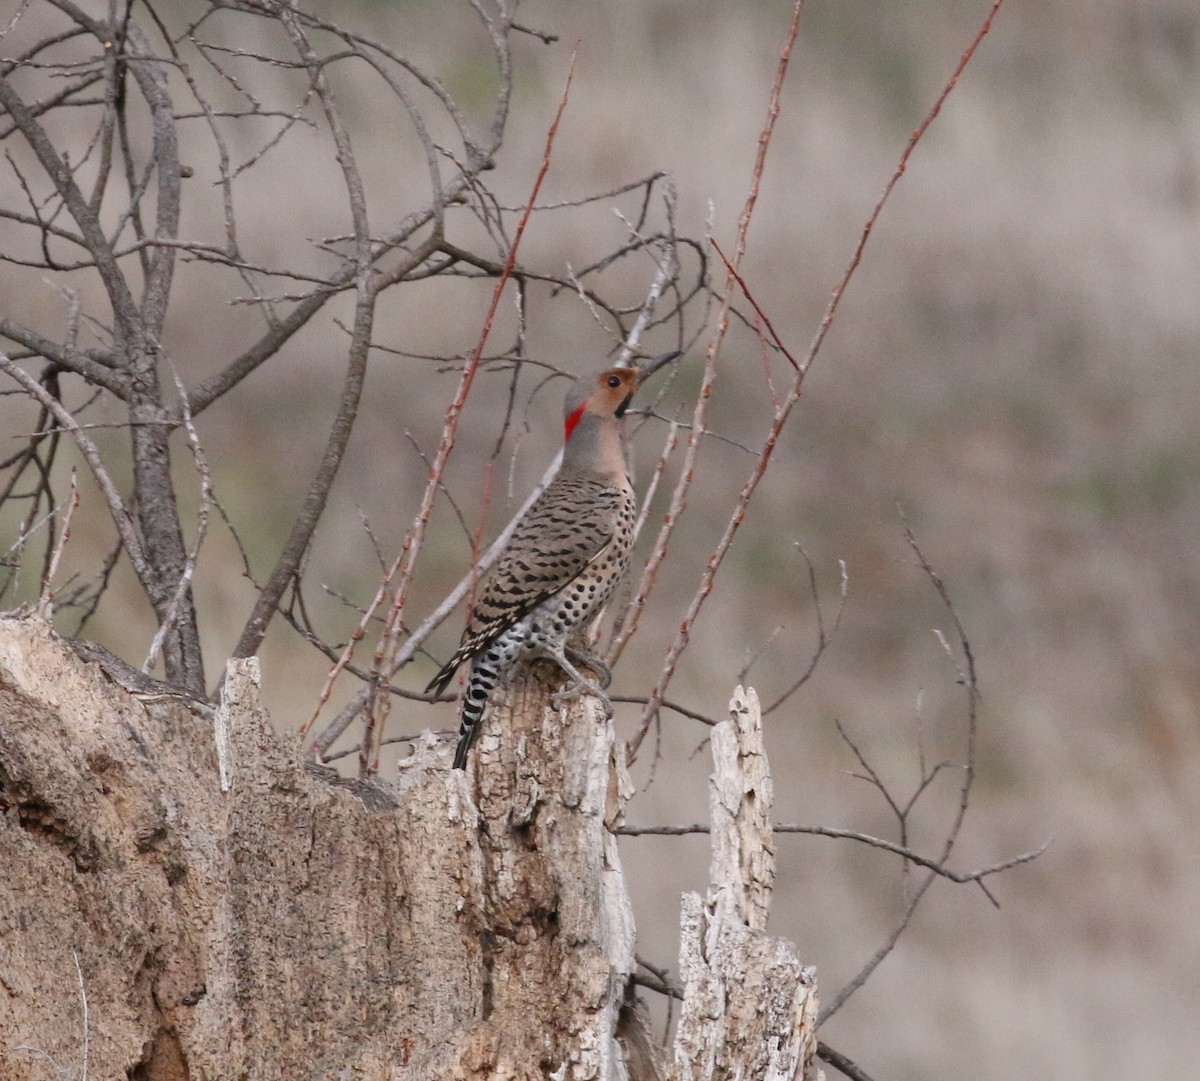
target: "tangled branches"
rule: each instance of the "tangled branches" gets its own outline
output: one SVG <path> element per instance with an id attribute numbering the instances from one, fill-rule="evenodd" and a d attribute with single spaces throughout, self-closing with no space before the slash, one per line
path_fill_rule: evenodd
<path id="1" fill-rule="evenodd" d="M 581 299 L 622 349 L 633 350 L 644 331 L 672 322 L 680 339 L 686 307 L 704 292 L 704 249 L 675 236 L 672 185 L 662 173 L 563 203 L 506 207 L 484 181 L 497 167 L 509 124 L 516 39 L 550 41 L 515 24 L 506 4 L 473 3 L 445 18 L 474 20 L 460 29 L 488 91 L 464 104 L 437 66 L 400 53 L 387 35 L 371 35 L 281 2 L 193 3 L 170 13 L 119 2 L 101 19 L 69 0 L 19 10 L 6 31 L 0 81 L 6 163 L 17 197 L 0 206 L 5 264 L 24 279 L 23 304 L 0 317 L 12 429 L 28 432 L 23 446 L 0 463 L 0 514 L 17 539 L 3 560 L 0 602 L 21 603 L 46 579 L 42 600 L 77 616 L 76 631 L 97 612 L 115 572 L 129 564 L 157 629 L 142 668 L 150 669 L 162 649 L 164 680 L 195 696 L 206 688 L 200 634 L 212 614 L 198 609 L 193 589 L 210 511 L 215 507 L 236 537 L 256 592 L 230 654 L 252 656 L 280 612 L 329 655 L 350 657 L 308 625 L 301 590 L 307 560 L 359 420 L 367 374 L 372 365 L 403 355 L 420 371 L 460 371 L 437 460 L 443 465 L 474 374 L 480 367 L 511 371 L 509 417 L 528 363 L 526 313 L 531 293 Z M 221 505 L 211 471 L 227 473 L 228 456 L 206 455 L 195 426 L 203 416 L 237 408 L 252 377 L 282 379 L 300 341 L 339 332 L 342 374 L 321 453 L 283 540 L 264 569 L 246 554 L 245 530 Z M 376 333 L 380 308 L 401 290 L 431 280 L 495 282 L 517 296 L 514 339 L 495 355 L 463 347 L 440 356 L 395 347 Z M 578 271 L 554 272 L 516 260 L 516 239 L 532 213 L 561 213 L 600 202 L 633 207 L 623 240 Z M 74 443 L 102 496 L 109 540 L 102 556 L 56 583 L 48 573 L 63 530 L 64 435 Z M 376 602 L 398 585 L 370 680 L 377 714 L 380 686 L 416 652 L 418 637 L 399 658 L 406 595 L 432 500 L 441 491 L 436 464 L 420 510 Z M 595 285 L 605 267 L 649 252 L 662 305 L 618 303 Z M 231 311 L 216 350 L 180 325 L 189 297 Z M 298 168 L 323 175 L 320 221 L 303 220 L 310 204 L 288 207 Z M 378 164 L 380 117 L 386 117 L 387 169 Z M 41 547 L 41 575 L 29 574 L 35 544 Z M 364 116 L 362 94 L 386 101 Z M 175 463 L 185 439 L 193 471 Z M 382 175 L 394 181 L 372 200 Z M 330 236 L 307 239 L 328 224 Z"/>

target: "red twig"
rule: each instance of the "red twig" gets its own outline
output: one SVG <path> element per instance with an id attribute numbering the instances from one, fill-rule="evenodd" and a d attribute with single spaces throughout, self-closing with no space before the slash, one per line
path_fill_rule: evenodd
<path id="1" fill-rule="evenodd" d="M 994 0 L 993 5 L 935 102 L 918 127 L 913 131 L 894 171 L 884 188 L 864 227 L 851 260 L 842 278 L 833 291 L 826 311 L 801 369 L 805 372 L 818 352 L 829 329 L 842 296 L 858 266 L 870 235 L 893 189 L 906 170 L 909 159 L 915 148 L 936 116 L 978 47 L 990 29 L 994 18 L 1004 0 Z"/>
<path id="2" fill-rule="evenodd" d="M 298 738 L 302 747 L 310 729 L 316 721 L 321 711 L 330 698 L 334 684 L 341 673 L 352 660 L 355 649 L 364 636 L 371 619 L 386 595 L 388 587 L 399 566 L 399 560 L 395 560 L 387 569 L 374 597 L 364 611 L 358 623 L 338 658 L 328 673 L 313 713 L 298 731 Z M 319 757 L 320 750 L 315 744 L 310 751 Z"/>
<path id="3" fill-rule="evenodd" d="M 383 729 L 390 706 L 390 695 L 378 693 L 399 644 L 397 632 L 432 508 L 446 464 L 455 444 L 458 424 L 496 314 L 502 293 L 515 265 L 518 248 L 549 166 L 554 140 L 567 103 L 577 55 L 573 52 L 562 96 L 547 135 L 542 161 L 529 199 L 519 222 L 502 271 L 497 281 L 478 341 L 465 364 L 456 393 L 447 410 L 442 435 L 419 510 L 407 537 L 401 555 L 404 561 L 381 641 L 385 643 L 382 653 L 378 653 L 372 672 L 373 707 L 368 714 L 359 762 L 361 776 L 377 769 Z"/>
<path id="4" fill-rule="evenodd" d="M 752 306 L 756 314 L 765 326 L 775 344 L 796 371 L 799 371 L 799 364 L 784 344 L 774 327 L 769 318 L 759 305 L 751 293 L 746 283 L 722 250 L 714 237 L 708 236 L 708 241 L 723 261 L 729 273 L 736 281 L 746 299 Z"/>
<path id="5" fill-rule="evenodd" d="M 795 0 L 791 23 L 782 49 L 770 95 L 767 116 L 759 136 L 750 189 L 738 221 L 733 259 L 722 291 L 720 307 L 714 333 L 707 352 L 705 372 L 693 415 L 692 425 L 685 451 L 684 461 L 666 518 L 656 541 L 654 555 L 665 554 L 668 540 L 686 504 L 686 495 L 692 480 L 700 441 L 705 432 L 704 418 L 716 373 L 716 358 L 728 328 L 728 315 L 735 279 L 734 275 L 745 251 L 746 237 L 758 196 L 767 153 L 780 109 L 781 91 L 799 26 L 804 0 Z M 632 762 L 658 710 L 664 691 L 687 639 L 690 624 L 685 622 L 669 653 L 659 680 L 643 712 L 640 727 L 628 744 L 628 760 Z"/>
<path id="6" fill-rule="evenodd" d="M 822 345 L 842 297 L 859 264 L 868 239 L 893 189 L 905 171 L 911 154 L 936 116 L 987 32 L 1003 0 L 994 0 L 993 5 L 932 107 L 909 139 L 894 171 L 866 222 L 847 269 L 835 289 L 803 363 L 799 365 L 789 393 L 776 410 L 759 458 L 740 491 L 729 522 L 708 560 L 696 592 L 681 622 L 680 629 L 666 656 L 658 681 L 643 711 L 640 727 L 629 743 L 628 759 L 632 762 L 653 721 L 679 659 L 689 640 L 692 626 L 713 586 L 716 574 L 743 520 L 749 501 L 765 473 L 779 435 L 800 395 L 803 380 Z M 766 147 L 778 108 L 778 97 L 803 0 L 797 0 L 788 37 L 773 90 L 768 122 L 760 136 L 750 198 L 739 222 L 739 241 L 732 267 L 726 259 L 731 281 L 736 279 L 736 269 L 744 249 L 741 243 L 758 188 Z M 727 307 L 723 304 L 718 336 L 724 332 Z M 691 437 L 696 440 L 698 432 L 694 430 Z"/>

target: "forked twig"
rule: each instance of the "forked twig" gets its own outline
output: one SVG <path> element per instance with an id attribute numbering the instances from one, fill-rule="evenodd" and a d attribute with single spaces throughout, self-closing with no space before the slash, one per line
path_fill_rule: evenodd
<path id="1" fill-rule="evenodd" d="M 797 543 L 797 548 L 804 557 L 808 571 L 810 594 L 813 600 L 817 630 L 817 643 L 809 659 L 808 665 L 798 678 L 768 706 L 763 709 L 761 714 L 765 717 L 780 707 L 812 677 L 820 660 L 837 634 L 845 609 L 848 593 L 849 578 L 845 560 L 839 560 L 840 576 L 838 604 L 831 627 L 827 629 L 817 584 L 815 567 L 805 550 Z"/>
<path id="2" fill-rule="evenodd" d="M 919 563 L 944 605 L 954 626 L 965 662 L 961 666 L 951 654 L 959 682 L 965 689 L 967 701 L 965 761 L 962 766 L 964 776 L 955 813 L 947 831 L 936 865 L 945 866 L 959 838 L 968 808 L 974 776 L 980 695 L 972 648 L 944 583 L 928 562 L 906 524 L 905 536 Z M 830 1018 L 860 988 L 888 955 L 908 926 L 923 897 L 938 874 L 932 867 L 910 896 L 902 914 L 885 940 L 849 982 L 821 1009 L 820 1021 Z M 916 791 L 903 806 L 894 798 L 854 745 L 849 743 L 860 763 L 868 770 L 869 778 L 884 796 L 904 831 L 909 811 L 941 768 L 942 763 L 924 772 Z M 1048 843 L 1039 849 L 995 866 L 994 873 L 1036 858 L 1047 847 Z M 999 905 L 985 883 L 983 874 L 972 878 L 992 904 Z"/>

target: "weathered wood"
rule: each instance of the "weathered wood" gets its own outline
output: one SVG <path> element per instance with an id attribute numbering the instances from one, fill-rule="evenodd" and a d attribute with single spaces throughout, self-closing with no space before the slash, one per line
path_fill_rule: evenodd
<path id="1" fill-rule="evenodd" d="M 540 683 L 521 683 L 487 728 L 482 767 L 468 776 L 448 769 L 448 748 L 421 748 L 390 787 L 334 783 L 303 768 L 291 745 L 272 731 L 258 698 L 256 661 L 232 661 L 215 718 L 178 700 L 140 701 L 75 654 L 38 622 L 0 621 L 0 1050 L 0 1076 L 17 1081 L 57 1077 L 56 1068 L 94 1078 L 185 1079 L 352 1077 L 359 1079 L 624 1077 L 616 1023 L 633 959 L 633 926 L 614 841 L 606 828 L 611 728 L 593 700 L 553 710 Z M 89 1009 L 86 1042 L 76 956 Z"/>
<path id="2" fill-rule="evenodd" d="M 449 770 L 450 746 L 430 739 L 420 744 L 388 786 L 348 780 L 304 764 L 292 741 L 274 733 L 259 700 L 257 661 L 230 662 L 218 707 L 126 688 L 75 652 L 37 620 L 0 620 L 0 1051 L 4 1081 L 43 1081 L 64 1076 L 143 1081 L 201 1081 L 350 1078 L 360 1081 L 515 1080 L 659 1081 L 666 1074 L 630 991 L 635 932 L 613 826 L 630 788 L 600 703 L 585 697 L 557 709 L 535 675 L 514 684 L 486 724 L 469 771 Z M 687 991 L 675 1060 L 678 1078 L 783 1077 L 809 1053 L 815 993 L 791 946 L 761 933 L 770 896 L 769 779 L 748 720 L 746 732 L 718 729 L 714 814 L 722 824 L 709 899 L 686 898 L 682 955 Z"/>
<path id="3" fill-rule="evenodd" d="M 625 1078 L 624 1051 L 617 1039 L 618 1016 L 634 961 L 634 926 L 615 838 L 609 831 L 611 726 L 595 698 L 583 698 L 559 709 L 552 706 L 546 688 L 532 676 L 515 683 L 486 724 L 469 774 L 477 788 L 483 881 L 477 933 L 487 982 L 484 1013 L 474 1037 L 481 1056 L 472 1064 L 480 1077 Z"/>
<path id="4" fill-rule="evenodd" d="M 765 934 L 774 876 L 774 850 L 769 818 L 773 794 L 762 738 L 761 714 L 755 691 L 738 687 L 730 704 L 732 719 L 715 726 L 712 736 L 714 771 L 710 778 L 712 849 L 709 890 L 703 900 L 695 893 L 685 894 L 682 905 L 680 967 L 684 996 L 674 1050 L 676 1081 L 717 1081 L 727 1078 L 743 1081 L 788 1081 L 821 1077 L 814 1060 L 817 1000 L 814 970 L 802 965 L 792 942 Z"/>

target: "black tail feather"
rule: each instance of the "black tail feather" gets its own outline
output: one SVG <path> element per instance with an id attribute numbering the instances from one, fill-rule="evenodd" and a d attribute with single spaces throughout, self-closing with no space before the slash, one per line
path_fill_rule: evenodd
<path id="1" fill-rule="evenodd" d="M 440 669 L 430 682 L 425 689 L 425 693 L 440 695 L 444 692 L 462 663 L 463 658 L 456 654 L 447 664 Z"/>
<path id="2" fill-rule="evenodd" d="M 497 674 L 494 667 L 481 658 L 474 665 L 463 698 L 459 740 L 454 761 L 454 769 L 465 769 L 469 751 L 479 733 L 484 713 L 497 680 Z"/>

